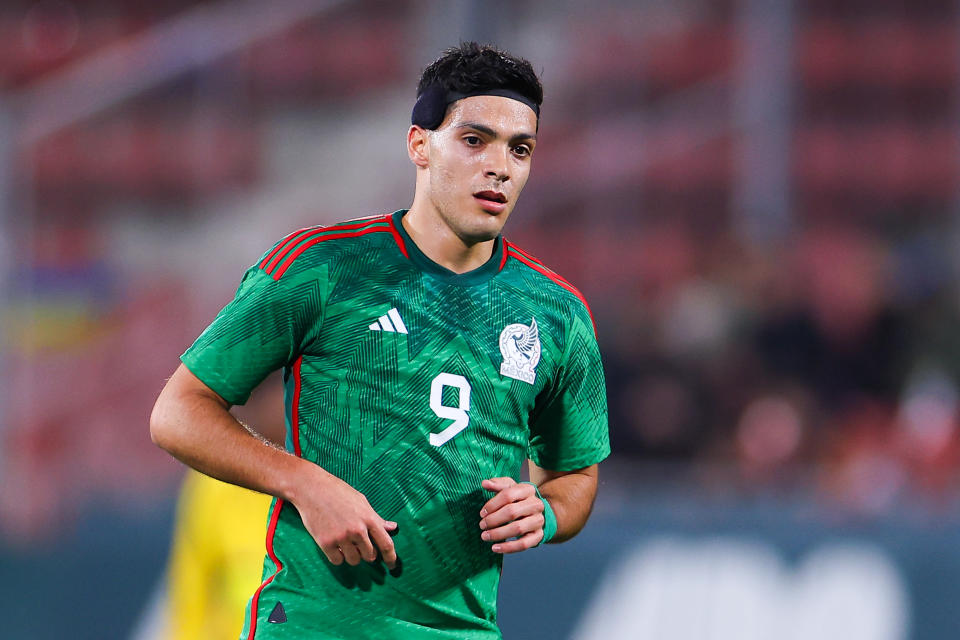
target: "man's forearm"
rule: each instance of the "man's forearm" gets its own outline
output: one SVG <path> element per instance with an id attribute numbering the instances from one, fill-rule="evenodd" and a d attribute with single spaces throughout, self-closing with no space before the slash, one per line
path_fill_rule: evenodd
<path id="1" fill-rule="evenodd" d="M 300 475 L 311 472 L 305 466 L 314 466 L 292 455 L 250 432 L 229 413 L 227 403 L 205 388 L 182 364 L 170 379 L 156 402 L 150 421 L 151 435 L 154 442 L 179 460 L 203 473 L 227 482 L 289 500 L 294 499 Z"/>
<path id="2" fill-rule="evenodd" d="M 562 542 L 570 539 L 580 532 L 585 525 L 591 512 L 597 488 L 597 465 L 570 472 L 558 472 L 542 469 L 531 463 L 530 468 L 531 479 L 537 486 L 540 493 L 549 503 L 557 519 L 557 532 L 550 542 Z"/>
<path id="3" fill-rule="evenodd" d="M 373 509 L 363 494 L 317 465 L 287 452 L 252 434 L 229 413 L 227 403 L 181 365 L 170 379 L 158 399 L 150 420 L 151 436 L 156 444 L 195 469 L 218 479 L 275 496 L 294 504 L 305 527 L 332 564 L 375 562 L 378 551 L 389 568 L 396 568 L 397 557 L 389 531 L 396 531 L 397 523 L 383 519 Z"/>

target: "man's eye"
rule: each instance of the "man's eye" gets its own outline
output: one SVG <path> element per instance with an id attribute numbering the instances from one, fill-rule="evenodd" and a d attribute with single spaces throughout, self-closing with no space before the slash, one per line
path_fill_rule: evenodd
<path id="1" fill-rule="evenodd" d="M 464 139 L 467 144 L 473 146 L 479 145 L 481 141 L 479 137 L 475 136 L 466 136 Z"/>
<path id="2" fill-rule="evenodd" d="M 514 148 L 514 153 L 521 156 L 528 156 L 531 152 L 530 148 L 524 145 L 520 145 L 515 147 Z"/>

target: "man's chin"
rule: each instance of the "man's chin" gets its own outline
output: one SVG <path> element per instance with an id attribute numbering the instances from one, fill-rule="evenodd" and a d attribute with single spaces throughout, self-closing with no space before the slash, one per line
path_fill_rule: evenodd
<path id="1" fill-rule="evenodd" d="M 481 211 L 477 217 L 472 220 L 473 224 L 466 226 L 470 227 L 464 231 L 473 238 L 475 242 L 482 242 L 491 240 L 497 237 L 501 232 L 511 212 L 512 207 L 497 214 L 485 211 Z"/>
<path id="2" fill-rule="evenodd" d="M 494 240 L 500 233 L 510 214 L 510 209 L 496 215 L 482 210 L 466 208 L 458 215 L 443 216 L 449 228 L 465 245 L 470 246 Z"/>
<path id="3" fill-rule="evenodd" d="M 467 231 L 462 231 L 459 235 L 462 241 L 469 246 L 493 240 L 499 235 L 502 226 L 493 231 L 491 230 L 478 230 L 474 229 Z"/>

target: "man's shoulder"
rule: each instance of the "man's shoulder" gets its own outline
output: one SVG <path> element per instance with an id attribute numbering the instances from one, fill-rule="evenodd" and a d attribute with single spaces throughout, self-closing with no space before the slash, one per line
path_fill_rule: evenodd
<path id="1" fill-rule="evenodd" d="M 512 271 L 529 282 L 528 288 L 537 291 L 549 291 L 550 297 L 566 309 L 573 309 L 577 314 L 589 319 L 590 324 L 595 326 L 592 313 L 585 297 L 577 288 L 564 278 L 528 252 L 511 242 L 504 240 L 505 249 L 504 256 L 504 267 L 510 266 Z"/>
<path id="2" fill-rule="evenodd" d="M 361 252 L 368 253 L 373 246 L 401 243 L 390 214 L 380 214 L 367 217 L 348 220 L 328 225 L 318 225 L 296 230 L 283 238 L 261 257 L 256 267 L 275 280 L 280 280 L 288 273 L 331 261 L 331 257 L 344 257 Z"/>

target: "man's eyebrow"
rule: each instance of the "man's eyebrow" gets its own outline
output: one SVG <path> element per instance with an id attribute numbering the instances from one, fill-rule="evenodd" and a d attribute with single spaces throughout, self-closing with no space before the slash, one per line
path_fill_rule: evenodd
<path id="1" fill-rule="evenodd" d="M 457 129 L 472 129 L 491 137 L 498 137 L 498 132 L 492 128 L 483 124 L 472 122 L 463 122 L 456 126 Z M 526 140 L 536 141 L 536 134 L 521 132 L 512 136 L 511 141 Z"/>

